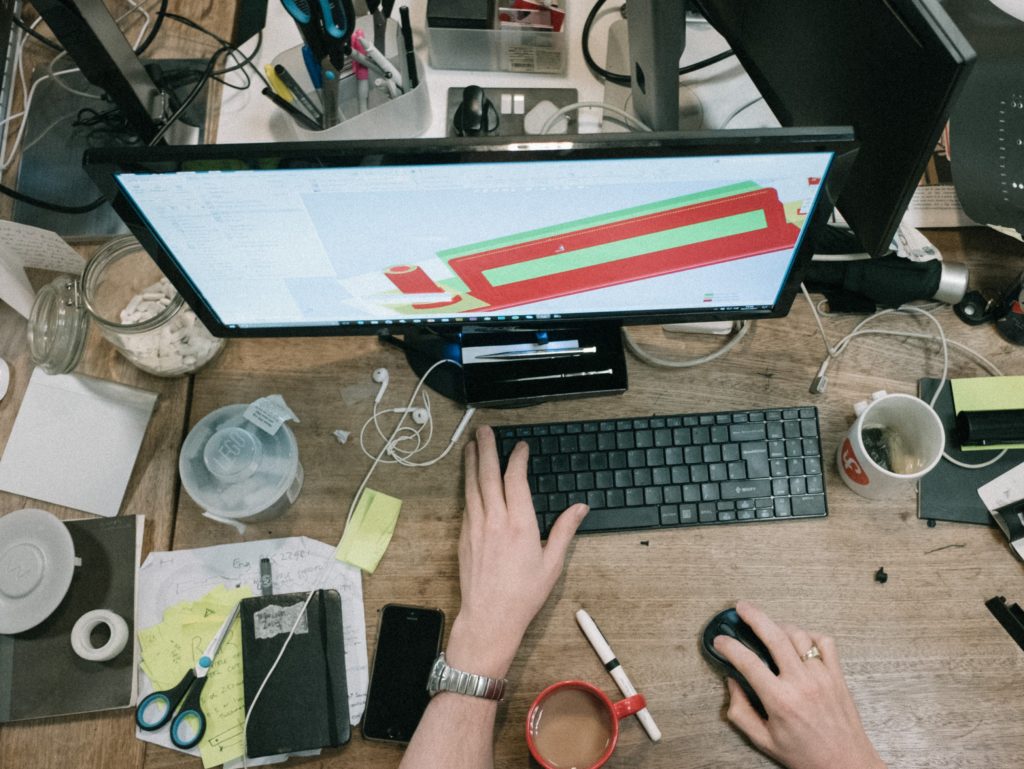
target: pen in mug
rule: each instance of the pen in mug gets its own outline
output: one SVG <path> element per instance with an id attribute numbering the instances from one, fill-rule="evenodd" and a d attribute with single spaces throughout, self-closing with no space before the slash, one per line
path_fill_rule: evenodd
<path id="1" fill-rule="evenodd" d="M 630 697 L 638 693 L 626 674 L 607 641 L 592 618 L 584 609 L 579 609 L 575 615 L 577 621 L 591 645 L 625 697 Z M 645 706 L 635 714 L 651 740 L 655 742 L 659 741 L 662 735 L 648 710 Z"/>
<path id="2" fill-rule="evenodd" d="M 295 98 L 303 108 L 307 110 L 317 122 L 318 121 L 322 126 L 324 122 L 324 114 L 312 101 L 294 78 L 283 65 L 279 64 L 274 66 L 274 71 L 286 88 L 290 90 Z"/>

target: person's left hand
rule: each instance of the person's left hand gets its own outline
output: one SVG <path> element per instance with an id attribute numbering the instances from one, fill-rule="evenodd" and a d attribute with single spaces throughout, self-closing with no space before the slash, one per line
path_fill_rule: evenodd
<path id="1" fill-rule="evenodd" d="M 530 622 L 543 605 L 561 573 L 568 546 L 588 509 L 584 504 L 573 505 L 562 514 L 551 529 L 546 545 L 542 543 L 527 480 L 528 448 L 524 442 L 516 446 L 509 459 L 506 473 L 502 479 L 493 430 L 484 426 L 476 432 L 476 441 L 468 444 L 465 453 L 465 487 L 466 507 L 459 547 L 461 609 L 453 626 L 446 654 L 451 665 L 491 676 L 504 676 Z"/>

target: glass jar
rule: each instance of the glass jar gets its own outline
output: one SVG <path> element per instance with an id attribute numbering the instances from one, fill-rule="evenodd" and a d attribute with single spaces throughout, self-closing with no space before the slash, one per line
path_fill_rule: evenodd
<path id="1" fill-rule="evenodd" d="M 157 376 L 172 377 L 194 372 L 214 358 L 223 347 L 224 341 L 211 335 L 133 236 L 122 236 L 112 240 L 97 251 L 86 264 L 81 278 L 62 274 L 40 290 L 33 306 L 28 329 L 30 351 L 34 362 L 49 374 L 69 373 L 78 365 L 86 342 L 90 320 L 96 323 L 104 338 L 135 366 Z"/>

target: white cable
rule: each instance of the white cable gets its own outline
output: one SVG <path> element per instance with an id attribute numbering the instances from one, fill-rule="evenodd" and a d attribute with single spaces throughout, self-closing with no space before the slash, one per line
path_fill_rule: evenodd
<path id="1" fill-rule="evenodd" d="M 928 405 L 934 410 L 934 406 L 948 379 L 949 346 L 952 346 L 966 353 L 977 362 L 989 373 L 995 376 L 1003 376 L 997 366 L 979 353 L 960 343 L 947 339 L 940 323 L 928 310 L 911 305 L 904 305 L 897 309 L 887 309 L 879 311 L 863 320 L 834 347 L 830 345 L 816 306 L 805 286 L 801 283 L 801 289 L 811 309 L 826 348 L 827 356 L 820 367 L 812 388 L 813 392 L 823 392 L 825 388 L 825 373 L 829 363 L 840 355 L 855 337 L 870 335 L 881 335 L 917 339 L 940 343 L 943 355 L 943 366 L 941 378 Z M 863 329 L 866 324 L 879 317 L 899 312 L 913 312 L 926 316 L 938 328 L 938 336 L 922 333 L 880 329 Z M 982 463 L 969 464 L 955 458 L 943 450 L 943 456 L 948 462 L 964 469 L 980 469 L 998 462 L 1006 453 L 1005 449 Z"/>
<path id="2" fill-rule="evenodd" d="M 681 360 L 666 359 L 652 354 L 644 350 L 639 346 L 628 332 L 627 328 L 622 327 L 622 337 L 627 349 L 640 360 L 650 365 L 666 368 L 687 368 L 708 363 L 726 354 L 745 336 L 753 322 L 742 320 L 735 323 L 735 332 L 730 340 L 713 352 L 697 358 Z"/>
<path id="3" fill-rule="evenodd" d="M 360 446 L 364 453 L 373 459 L 371 466 L 362 480 L 352 500 L 346 519 L 346 525 L 351 519 L 360 497 L 375 469 L 380 463 L 395 463 L 408 467 L 425 467 L 440 461 L 448 455 L 457 442 L 467 424 L 475 412 L 475 408 L 468 408 L 459 425 L 453 432 L 448 444 L 439 455 L 429 460 L 417 463 L 411 459 L 417 452 L 424 450 L 429 442 L 421 440 L 420 431 L 429 426 L 431 436 L 433 419 L 428 410 L 427 422 L 420 429 L 405 427 L 405 423 L 411 413 L 413 406 L 429 375 L 437 368 L 446 363 L 461 366 L 457 361 L 442 358 L 429 367 L 422 376 L 413 390 L 404 409 L 399 409 L 401 416 L 377 453 L 373 454 L 366 449 L 363 438 L 366 430 L 370 424 L 376 425 L 381 412 L 374 405 L 374 413 L 368 418 L 360 432 Z M 417 448 L 410 450 L 400 448 L 404 440 L 415 440 Z M 383 439 L 385 433 L 377 425 L 377 430 Z M 424 399 L 429 405 L 429 398 Z"/>
<path id="4" fill-rule="evenodd" d="M 539 134 L 547 134 L 558 120 L 565 114 L 585 108 L 599 108 L 618 116 L 630 127 L 637 131 L 651 132 L 650 128 L 636 117 L 625 110 L 613 105 L 598 101 L 582 101 L 566 105 L 555 111 L 545 122 L 539 130 Z"/>
<path id="5" fill-rule="evenodd" d="M 753 106 L 764 99 L 763 95 L 749 101 L 736 109 L 723 121 L 719 127 L 719 131 L 728 128 L 729 123 L 736 118 L 736 117 L 747 109 Z"/>

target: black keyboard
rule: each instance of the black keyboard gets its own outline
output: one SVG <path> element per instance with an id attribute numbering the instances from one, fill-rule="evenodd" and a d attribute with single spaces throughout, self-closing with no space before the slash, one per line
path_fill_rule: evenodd
<path id="1" fill-rule="evenodd" d="M 495 427 L 503 471 L 515 444 L 524 440 L 530 447 L 528 479 L 542 536 L 546 537 L 557 516 L 571 504 L 584 501 L 591 507 L 579 530 L 590 532 L 826 517 L 827 511 L 817 413 L 814 407 L 787 408 Z"/>

